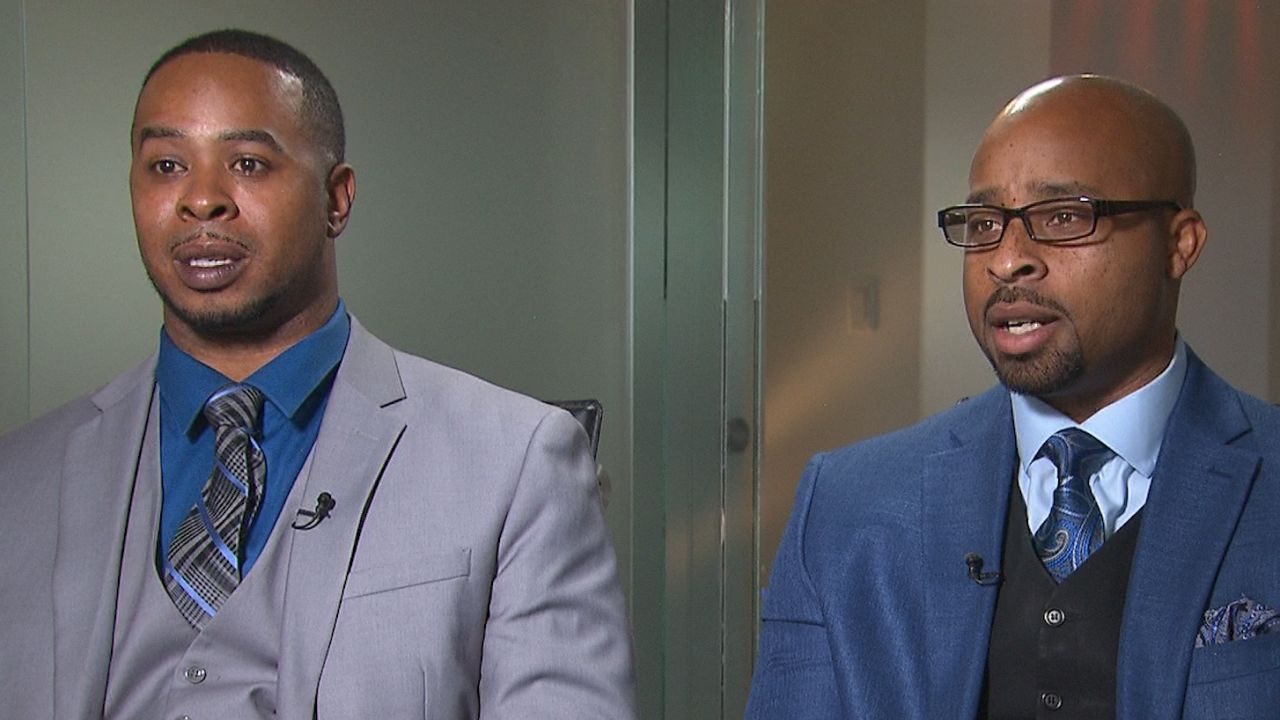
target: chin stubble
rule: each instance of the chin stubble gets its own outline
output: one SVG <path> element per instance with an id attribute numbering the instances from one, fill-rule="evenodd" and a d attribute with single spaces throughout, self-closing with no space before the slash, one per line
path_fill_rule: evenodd
<path id="1" fill-rule="evenodd" d="M 995 353 L 984 344 L 982 348 L 1001 383 L 1014 392 L 1035 396 L 1046 396 L 1062 390 L 1081 377 L 1084 371 L 1083 357 L 1077 337 L 1075 342 L 1066 349 L 1050 348 L 1041 352 L 1027 355 L 997 357 Z M 1065 321 L 1070 321 L 1070 314 L 1063 306 L 1033 290 L 1019 286 L 1002 286 L 992 293 L 984 307 L 984 315 L 997 303 L 1025 302 L 1051 310 Z"/>
<path id="2" fill-rule="evenodd" d="M 1072 348 L 1067 350 L 1051 349 L 1033 356 L 1014 356 L 997 359 L 990 351 L 986 354 L 1000 382 L 1013 392 L 1040 397 L 1053 394 L 1065 388 L 1082 376 L 1084 369 L 1083 358 L 1078 348 Z"/>
<path id="3" fill-rule="evenodd" d="M 164 292 L 148 269 L 147 273 L 148 277 L 167 310 L 198 334 L 207 335 L 223 335 L 247 331 L 259 325 L 261 320 L 269 315 L 287 293 L 289 288 L 277 288 L 275 291 L 253 299 L 237 307 L 222 310 L 202 312 L 183 307 Z"/>

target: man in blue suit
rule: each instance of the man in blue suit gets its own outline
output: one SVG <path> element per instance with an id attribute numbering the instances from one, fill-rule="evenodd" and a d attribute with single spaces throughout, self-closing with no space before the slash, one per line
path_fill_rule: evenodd
<path id="1" fill-rule="evenodd" d="M 1194 207 L 1195 163 L 1190 135 L 1175 113 L 1147 92 L 1113 79 L 1077 75 L 1043 82 L 1012 99 L 988 128 L 971 164 L 969 201 L 938 213 L 944 238 L 963 250 L 964 301 L 971 330 L 1001 380 L 998 386 L 918 425 L 815 457 L 806 469 L 765 597 L 760 648 L 747 716 L 751 718 L 1275 718 L 1280 710 L 1280 410 L 1229 386 L 1202 363 L 1175 332 L 1179 285 L 1206 242 L 1205 224 Z"/>

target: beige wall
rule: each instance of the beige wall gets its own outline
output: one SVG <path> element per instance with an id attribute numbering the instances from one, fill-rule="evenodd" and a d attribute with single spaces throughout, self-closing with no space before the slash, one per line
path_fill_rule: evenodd
<path id="1" fill-rule="evenodd" d="M 991 385 L 994 376 L 970 337 L 960 301 L 959 256 L 939 239 L 933 210 L 962 199 L 967 191 L 967 165 L 982 131 L 1000 105 L 1019 90 L 1051 74 L 1097 72 L 1119 76 L 1149 88 L 1181 113 L 1196 141 L 1200 167 L 1197 205 L 1206 216 L 1211 239 L 1200 261 L 1184 283 L 1179 325 L 1184 336 L 1210 365 L 1236 385 L 1254 394 L 1280 401 L 1280 349 L 1280 295 L 1275 288 L 1276 225 L 1277 131 L 1276 93 L 1280 85 L 1280 58 L 1271 39 L 1280 28 L 1280 5 L 1248 2 L 1223 3 L 1201 16 L 1195 14 L 1196 3 L 1177 3 L 1158 11 L 1135 4 L 1033 3 L 1005 0 L 961 4 L 932 0 L 929 6 L 925 195 L 922 369 L 920 416 L 931 414 Z M 997 16 L 1019 32 L 1002 33 L 1000 42 L 986 48 L 957 44 L 956 37 L 979 37 Z"/>
<path id="2" fill-rule="evenodd" d="M 925 2 L 919 1 L 887 3 L 830 0 L 810 3 L 769 3 L 766 22 L 766 250 L 764 318 L 763 443 L 760 504 L 760 563 L 766 575 L 804 462 L 813 452 L 906 424 L 915 418 L 919 388 L 921 299 L 921 250 L 917 229 L 923 168 Z"/>
<path id="3" fill-rule="evenodd" d="M 1280 31 L 1280 5 L 1250 2 L 1221 3 L 1201 16 L 1204 3 L 1173 3 L 1156 12 L 1151 4 L 928 0 L 883 11 L 873 3 L 770 4 L 766 59 L 767 228 L 764 405 L 765 425 L 760 504 L 761 565 L 770 563 L 803 461 L 813 453 L 908 424 L 991 386 L 995 378 L 968 331 L 961 299 L 960 254 L 940 240 L 935 210 L 964 199 L 971 154 L 993 114 L 1016 92 L 1054 73 L 1088 71 L 1114 74 L 1148 86 L 1183 114 L 1197 142 L 1201 167 L 1198 206 L 1208 218 L 1211 242 L 1184 286 L 1179 328 L 1199 353 L 1228 380 L 1250 392 L 1280 401 L 1280 283 L 1273 280 L 1280 253 L 1276 191 L 1280 52 L 1270 40 Z M 879 329 L 855 326 L 864 297 L 849 288 L 870 280 L 879 285 Z"/>
<path id="4" fill-rule="evenodd" d="M 982 0 L 957 4 L 949 0 L 930 0 L 928 4 L 922 228 L 923 256 L 921 366 L 918 417 L 924 417 L 954 405 L 959 399 L 982 392 L 995 382 L 991 368 L 973 340 L 963 308 L 961 288 L 961 252 L 943 242 L 936 220 L 936 210 L 963 201 L 968 193 L 969 162 L 983 132 L 999 108 L 1018 91 L 1047 76 L 1049 64 L 1050 13 L 1048 3 L 1019 0 Z M 984 43 L 979 40 L 990 37 L 994 18 L 1000 18 L 996 42 Z"/>
<path id="5" fill-rule="evenodd" d="M 1199 174 L 1196 203 L 1209 225 L 1209 242 L 1183 285 L 1179 316 L 1179 330 L 1200 356 L 1228 381 L 1253 394 L 1280 401 L 1280 388 L 1270 384 L 1270 376 L 1280 357 L 1271 353 L 1274 316 L 1280 309 L 1274 304 L 1273 219 L 1278 201 L 1275 180 L 1277 134 L 1276 101 L 1280 88 L 1280 50 L 1274 40 L 1280 32 L 1280 3 L 1239 1 L 1212 3 L 1179 2 L 1157 8 L 1154 4 L 1120 3 L 1085 4 L 1060 1 L 1053 3 L 1052 72 L 1096 72 L 1118 76 L 1148 88 L 1177 110 L 1187 124 L 1197 148 Z"/>

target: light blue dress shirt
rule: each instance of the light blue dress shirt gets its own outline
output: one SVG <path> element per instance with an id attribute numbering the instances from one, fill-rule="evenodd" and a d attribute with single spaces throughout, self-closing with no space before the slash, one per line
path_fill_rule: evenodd
<path id="1" fill-rule="evenodd" d="M 1185 343 L 1178 337 L 1171 361 L 1161 374 L 1139 389 L 1103 408 L 1081 423 L 1077 423 L 1035 397 L 1010 393 L 1019 460 L 1018 481 L 1027 507 L 1029 527 L 1033 534 L 1048 516 L 1057 482 L 1056 469 L 1050 460 L 1044 457 L 1033 460 L 1043 443 L 1055 432 L 1070 427 L 1082 428 L 1117 453 L 1090 478 L 1090 487 L 1103 515 L 1105 537 L 1109 538 L 1141 509 L 1146 502 L 1168 419 L 1181 391 L 1187 365 Z"/>

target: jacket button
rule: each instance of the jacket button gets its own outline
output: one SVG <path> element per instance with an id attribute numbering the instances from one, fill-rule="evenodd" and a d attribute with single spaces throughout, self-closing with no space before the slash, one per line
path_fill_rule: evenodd
<path id="1" fill-rule="evenodd" d="M 1050 608 L 1044 612 L 1043 618 L 1045 623 L 1051 627 L 1057 627 L 1063 624 L 1066 619 L 1065 613 L 1061 610 L 1057 608 Z"/>
<path id="2" fill-rule="evenodd" d="M 184 675 L 187 681 L 193 684 L 198 684 L 203 682 L 207 676 L 207 672 L 205 668 L 197 666 L 190 666 L 184 671 Z"/>
<path id="3" fill-rule="evenodd" d="M 1044 707 L 1049 710 L 1057 710 L 1061 708 L 1062 704 L 1062 700 L 1060 696 L 1054 693 L 1044 693 L 1041 697 L 1041 702 Z"/>

